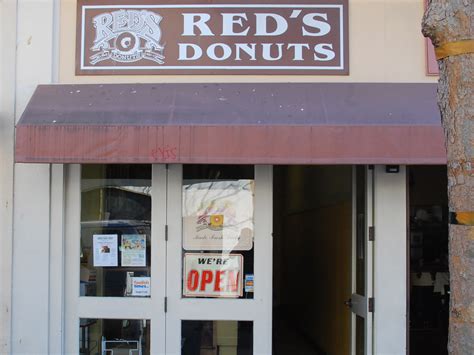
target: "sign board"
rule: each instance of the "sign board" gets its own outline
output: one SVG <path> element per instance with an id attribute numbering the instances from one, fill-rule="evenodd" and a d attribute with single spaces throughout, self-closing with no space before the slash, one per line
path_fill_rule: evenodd
<path id="1" fill-rule="evenodd" d="M 229 298 L 236 298 L 243 295 L 243 256 L 240 254 L 224 254 L 186 253 L 184 257 L 183 294 L 184 297 L 206 297 Z"/>
<path id="2" fill-rule="evenodd" d="M 254 184 L 253 180 L 243 180 L 217 181 L 187 184 L 183 185 L 183 249 L 188 250 L 251 250 L 253 246 L 253 234 Z"/>
<path id="3" fill-rule="evenodd" d="M 78 0 L 76 71 L 77 75 L 138 74 L 300 74 L 308 75 L 315 74 L 348 75 L 348 0 L 304 0 L 295 2 L 287 0 L 265 0 L 249 4 L 240 0 L 231 2 L 213 1 L 200 2 L 185 0 L 175 2 L 168 0 L 154 0 L 132 1 Z"/>

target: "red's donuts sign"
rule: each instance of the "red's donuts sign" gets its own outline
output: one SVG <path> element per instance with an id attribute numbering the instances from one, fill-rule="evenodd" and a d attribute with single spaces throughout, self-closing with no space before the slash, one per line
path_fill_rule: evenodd
<path id="1" fill-rule="evenodd" d="M 272 74 L 348 74 L 347 0 L 286 2 L 281 1 L 254 3 L 207 3 L 203 4 L 186 2 L 175 4 L 168 1 L 143 1 L 138 5 L 120 0 L 113 3 L 99 0 L 79 0 L 78 5 L 77 74 L 169 74 L 173 73 L 214 74 L 234 73 L 247 74 L 267 73 Z"/>

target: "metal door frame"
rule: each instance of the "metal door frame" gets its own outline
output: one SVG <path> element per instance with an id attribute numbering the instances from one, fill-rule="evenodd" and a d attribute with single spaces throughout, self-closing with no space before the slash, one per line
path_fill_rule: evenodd
<path id="1" fill-rule="evenodd" d="M 364 246 L 366 254 L 365 261 L 365 296 L 356 293 L 356 275 L 357 241 L 356 235 L 357 231 L 356 218 L 356 166 L 353 166 L 352 191 L 352 196 L 353 200 L 352 207 L 353 224 L 352 233 L 352 283 L 351 308 L 352 313 L 351 322 L 351 353 L 355 355 L 356 351 L 356 316 L 364 317 L 365 323 L 365 333 L 364 344 L 365 354 L 373 354 L 373 327 L 374 321 L 373 317 L 374 303 L 374 241 L 368 237 L 374 234 L 374 170 L 373 166 L 366 166 L 366 189 L 365 194 L 366 198 L 365 217 L 366 215 L 365 228 L 365 241 Z"/>
<path id="2" fill-rule="evenodd" d="M 167 245 L 168 255 L 167 272 L 169 276 L 167 280 L 167 292 L 168 302 L 166 320 L 167 324 L 166 341 L 167 354 L 180 354 L 181 338 L 181 320 L 220 320 L 253 321 L 253 354 L 271 355 L 272 349 L 272 215 L 273 208 L 272 201 L 272 167 L 255 165 L 255 214 L 254 260 L 255 290 L 253 299 L 216 299 L 182 298 L 182 207 L 182 165 L 170 165 L 168 173 L 168 223 L 169 236 Z"/>
<path id="3" fill-rule="evenodd" d="M 165 295 L 166 247 L 164 236 L 165 215 L 158 212 L 166 210 L 166 169 L 164 165 L 152 165 L 152 217 L 151 237 L 153 241 L 151 245 L 152 250 L 151 267 L 151 297 L 147 298 L 121 297 L 100 297 L 80 296 L 79 286 L 80 270 L 80 259 L 81 219 L 81 165 L 67 165 L 66 190 L 66 199 L 65 260 L 65 273 L 67 277 L 65 281 L 65 319 L 64 323 L 65 333 L 65 353 L 77 353 L 79 348 L 79 318 L 116 319 L 145 319 L 150 320 L 151 354 L 165 354 L 165 316 L 163 305 Z"/>
<path id="4" fill-rule="evenodd" d="M 65 237 L 64 254 L 65 258 L 64 309 L 65 353 L 77 353 L 79 348 L 79 318 L 115 319 L 149 319 L 151 324 L 151 354 L 181 354 L 181 319 L 194 320 L 246 320 L 253 321 L 253 343 L 255 355 L 271 354 L 272 338 L 272 221 L 273 215 L 272 192 L 272 166 L 255 165 L 255 226 L 254 255 L 255 290 L 254 299 L 185 299 L 181 297 L 181 250 L 181 217 L 182 165 L 172 165 L 156 164 L 152 165 L 152 221 L 151 298 L 99 297 L 80 296 L 79 283 L 80 278 L 81 198 L 81 165 L 75 164 L 66 166 L 66 190 Z"/>

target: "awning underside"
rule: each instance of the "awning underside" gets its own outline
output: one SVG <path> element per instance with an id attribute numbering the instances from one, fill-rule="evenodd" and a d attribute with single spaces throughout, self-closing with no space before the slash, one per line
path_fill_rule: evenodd
<path id="1" fill-rule="evenodd" d="M 56 85 L 38 86 L 17 126 L 16 162 L 53 163 L 212 163 L 283 164 L 442 164 L 447 162 L 436 99 L 436 86 L 432 84 L 298 84 L 277 83 L 273 84 L 160 84 Z"/>

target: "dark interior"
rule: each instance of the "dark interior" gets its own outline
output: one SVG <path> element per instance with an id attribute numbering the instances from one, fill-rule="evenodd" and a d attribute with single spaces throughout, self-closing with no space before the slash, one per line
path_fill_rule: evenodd
<path id="1" fill-rule="evenodd" d="M 409 170 L 409 212 L 410 222 L 409 245 L 409 278 L 410 282 L 409 297 L 410 316 L 409 321 L 410 355 L 434 355 L 447 354 L 449 299 L 448 236 L 447 170 L 445 166 L 411 166 Z"/>
<path id="2" fill-rule="evenodd" d="M 274 166 L 274 210 L 273 271 L 273 355 L 286 354 L 350 354 L 350 337 L 351 313 L 344 303 L 351 295 L 352 188 L 352 166 Z"/>

